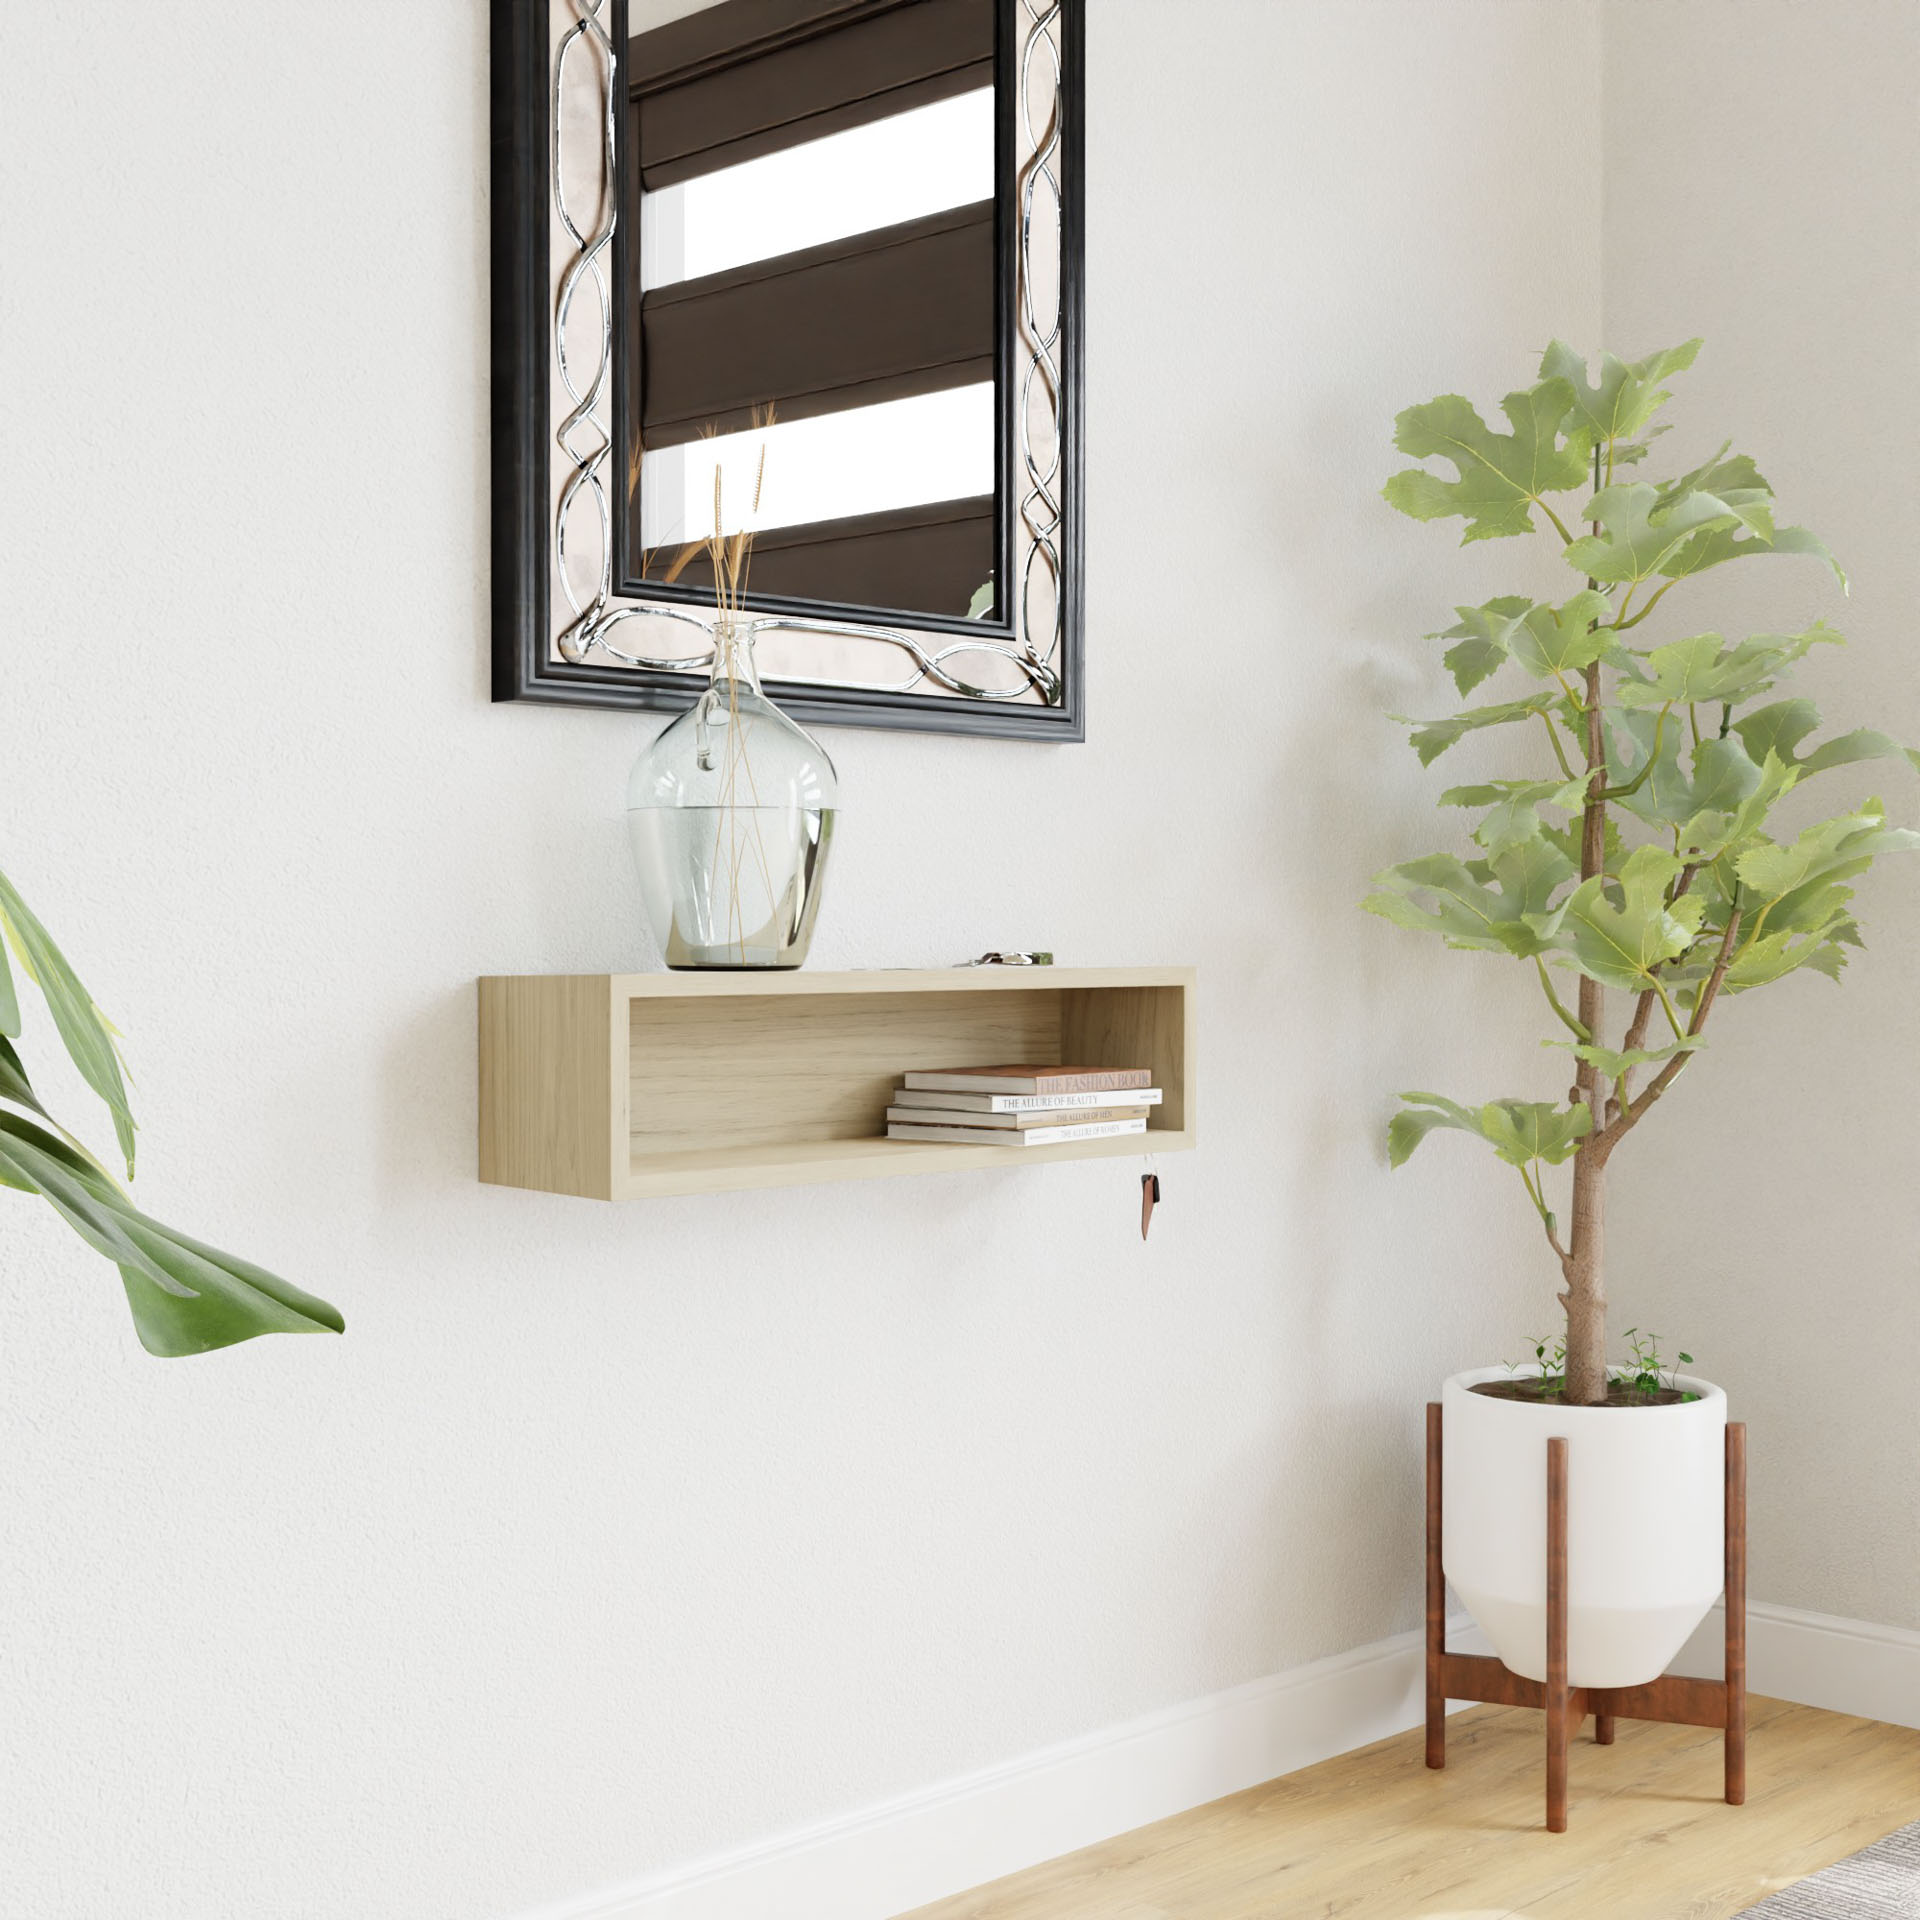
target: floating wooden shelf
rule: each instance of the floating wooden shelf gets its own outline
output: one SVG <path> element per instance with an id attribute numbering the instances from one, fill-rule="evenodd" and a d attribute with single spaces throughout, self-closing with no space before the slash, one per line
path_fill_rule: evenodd
<path id="1" fill-rule="evenodd" d="M 1184 1150 L 1195 1143 L 1195 976 L 1192 968 L 959 968 L 831 973 L 699 972 L 617 975 L 483 977 L 479 983 L 479 1162 L 482 1181 L 605 1200 Z M 905 1070 L 1022 1059 L 1114 1067 L 1149 1066 L 1165 1095 L 1143 1134 L 1031 1149 L 891 1141 L 883 1138 L 889 1093 Z"/>

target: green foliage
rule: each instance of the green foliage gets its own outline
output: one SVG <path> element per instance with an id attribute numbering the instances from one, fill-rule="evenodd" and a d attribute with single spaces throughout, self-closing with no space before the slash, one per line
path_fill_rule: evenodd
<path id="1" fill-rule="evenodd" d="M 4 955 L 10 943 L 26 977 L 41 990 L 67 1054 L 110 1111 L 129 1177 L 134 1173 L 134 1129 L 113 1031 L 58 948 L 4 876 L 0 876 L 0 1096 L 0 1186 L 44 1197 L 88 1245 L 118 1266 L 141 1343 L 151 1352 L 168 1357 L 206 1351 L 268 1332 L 343 1331 L 339 1311 L 258 1266 L 168 1228 L 139 1210 L 102 1166 L 63 1128 L 58 1137 L 16 1108 L 58 1127 L 41 1101 L 11 1040 L 21 1033 L 20 1010 Z"/>
<path id="2" fill-rule="evenodd" d="M 1658 1334 L 1628 1327 L 1625 1334 L 1632 1358 L 1630 1364 L 1609 1369 L 1614 1388 L 1650 1401 L 1664 1391 L 1680 1391 L 1674 1372 L 1660 1357 Z M 1690 1353 L 1682 1351 L 1677 1354 L 1679 1364 L 1692 1365 L 1695 1361 Z M 1681 1392 L 1683 1401 L 1694 1401 L 1699 1397 L 1691 1392 Z"/>
<path id="3" fill-rule="evenodd" d="M 1466 399 L 1450 394 L 1399 414 L 1394 443 L 1412 457 L 1448 463 L 1453 477 L 1415 467 L 1387 481 L 1387 502 L 1414 519 L 1460 518 L 1463 542 L 1533 533 L 1549 541 L 1572 575 L 1564 599 L 1509 595 L 1454 609 L 1457 623 L 1433 636 L 1462 699 L 1491 684 L 1492 697 L 1407 726 L 1423 767 L 1475 735 L 1494 773 L 1441 791 L 1440 806 L 1470 810 L 1471 847 L 1404 861 L 1377 875 L 1367 910 L 1455 947 L 1521 961 L 1573 1056 L 1575 1087 L 1566 1104 L 1509 1098 L 1474 1107 L 1431 1093 L 1407 1094 L 1389 1129 L 1389 1158 L 1398 1167 L 1434 1129 L 1473 1133 L 1516 1168 L 1568 1271 L 1541 1170 L 1589 1152 L 1604 1160 L 1702 1050 L 1700 1030 L 1720 995 L 1742 995 L 1807 970 L 1836 980 L 1860 940 L 1853 886 L 1880 855 L 1920 848 L 1920 834 L 1890 824 L 1879 801 L 1805 824 L 1805 783 L 1838 767 L 1889 759 L 1920 770 L 1920 753 L 1869 727 L 1840 732 L 1818 745 L 1819 710 L 1780 686 L 1814 649 L 1843 643 L 1825 622 L 1744 638 L 1711 631 L 1643 635 L 1643 624 L 1699 572 L 1764 553 L 1817 559 L 1845 589 L 1845 576 L 1817 535 L 1779 522 L 1773 487 L 1751 459 L 1728 445 L 1668 479 L 1647 471 L 1670 381 L 1694 362 L 1698 340 L 1629 363 L 1604 354 L 1594 370 L 1557 340 L 1542 359 L 1539 380 L 1501 403 L 1510 433 L 1490 429 Z M 1624 1028 L 1602 1030 L 1606 990 L 1633 996 Z M 1571 975 L 1582 990 L 1563 999 L 1554 983 Z M 1788 801 L 1799 818 L 1783 828 L 1775 814 Z"/>
<path id="4" fill-rule="evenodd" d="M 1654 1403 L 1662 1392 L 1676 1392 L 1682 1404 L 1698 1401 L 1698 1394 L 1679 1388 L 1674 1371 L 1660 1357 L 1657 1334 L 1629 1327 L 1625 1335 L 1632 1359 L 1606 1368 L 1611 1396 Z M 1535 1357 L 1536 1375 L 1521 1375 L 1517 1363 L 1503 1362 L 1513 1380 L 1522 1382 L 1538 1379 L 1537 1398 L 1550 1403 L 1564 1400 L 1567 1345 L 1564 1335 L 1529 1335 Z M 1679 1364 L 1694 1365 L 1693 1355 L 1682 1351 L 1676 1356 Z"/>
<path id="5" fill-rule="evenodd" d="M 1566 937 L 1564 955 L 1579 970 L 1605 985 L 1636 993 L 1650 988 L 1656 968 L 1688 951 L 1697 937 L 1706 902 L 1698 892 L 1670 900 L 1670 889 L 1684 862 L 1655 845 L 1643 845 L 1631 853 L 1617 875 L 1595 876 L 1582 882 L 1570 898 L 1562 923 Z"/>
<path id="6" fill-rule="evenodd" d="M 1415 458 L 1442 457 L 1455 466 L 1458 478 L 1448 482 L 1421 468 L 1406 469 L 1388 481 L 1384 495 L 1398 510 L 1421 520 L 1461 515 L 1467 522 L 1462 541 L 1525 534 L 1533 529 L 1532 509 L 1548 494 L 1581 488 L 1587 479 L 1587 444 L 1577 429 L 1570 437 L 1565 432 L 1575 393 L 1567 381 L 1549 380 L 1506 397 L 1501 408 L 1515 432 L 1503 436 L 1490 429 L 1467 399 L 1448 394 L 1398 415 L 1394 445 Z"/>
<path id="7" fill-rule="evenodd" d="M 1633 443 L 1670 396 L 1660 383 L 1691 366 L 1703 341 L 1697 338 L 1629 365 L 1606 353 L 1601 354 L 1599 380 L 1589 384 L 1586 364 L 1566 343 L 1555 340 L 1545 352 L 1539 370 L 1542 380 L 1564 382 L 1573 394 L 1573 409 L 1584 424 L 1589 443 Z"/>

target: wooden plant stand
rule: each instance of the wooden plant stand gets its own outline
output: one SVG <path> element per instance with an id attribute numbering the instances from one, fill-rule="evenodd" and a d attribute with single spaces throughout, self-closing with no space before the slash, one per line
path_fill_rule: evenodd
<path id="1" fill-rule="evenodd" d="M 1442 1406 L 1436 1402 L 1427 1406 L 1426 1509 L 1426 1766 L 1444 1768 L 1447 1699 L 1543 1708 L 1546 1716 L 1546 1829 L 1566 1831 L 1569 1742 L 1588 1713 L 1594 1717 L 1596 1744 L 1612 1744 L 1617 1717 L 1724 1729 L 1725 1800 L 1739 1806 L 1745 1799 L 1746 1673 L 1746 1431 L 1744 1423 L 1728 1423 L 1725 1432 L 1725 1678 L 1717 1681 L 1667 1674 L 1643 1686 L 1608 1688 L 1570 1686 L 1567 1679 L 1567 1440 L 1556 1436 L 1547 1441 L 1547 1678 L 1544 1683 L 1517 1676 L 1492 1656 L 1451 1653 L 1446 1649 L 1445 1584 L 1442 1566 Z"/>

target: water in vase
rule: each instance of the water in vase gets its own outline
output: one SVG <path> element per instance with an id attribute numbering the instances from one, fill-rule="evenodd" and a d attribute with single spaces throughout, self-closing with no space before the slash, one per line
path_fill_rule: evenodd
<path id="1" fill-rule="evenodd" d="M 630 840 L 657 941 L 669 968 L 798 968 L 803 962 L 811 940 L 835 815 L 832 808 L 781 805 L 634 808 L 628 814 Z"/>
<path id="2" fill-rule="evenodd" d="M 803 964 L 813 932 L 838 805 L 837 777 L 826 751 L 764 694 L 754 667 L 751 629 L 727 618 L 716 629 L 712 681 L 688 710 L 665 729 L 635 762 L 628 795 L 629 832 L 642 892 L 662 955 L 670 968 L 791 969 Z"/>

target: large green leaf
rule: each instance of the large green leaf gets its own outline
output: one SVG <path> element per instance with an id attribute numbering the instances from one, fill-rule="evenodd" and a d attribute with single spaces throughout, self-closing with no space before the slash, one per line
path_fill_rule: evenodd
<path id="1" fill-rule="evenodd" d="M 1523 596 L 1500 597 L 1477 607 L 1455 607 L 1459 618 L 1455 626 L 1427 638 L 1457 641 L 1442 658 L 1463 697 L 1488 678 L 1506 661 L 1514 629 L 1535 603 Z"/>
<path id="2" fill-rule="evenodd" d="M 1529 609 L 1510 637 L 1509 649 L 1513 658 L 1532 675 L 1544 679 L 1583 672 L 1587 666 L 1604 657 L 1617 641 L 1611 629 L 1596 624 L 1606 619 L 1613 609 L 1605 594 L 1585 589 L 1557 608 L 1540 604 Z"/>
<path id="3" fill-rule="evenodd" d="M 1430 1132 L 1436 1129 L 1460 1130 L 1480 1136 L 1508 1163 L 1523 1168 L 1536 1159 L 1559 1165 L 1577 1149 L 1579 1140 L 1591 1130 L 1591 1113 L 1583 1103 L 1567 1108 L 1509 1099 L 1491 1102 L 1471 1110 L 1438 1094 L 1414 1091 L 1400 1095 L 1405 1107 L 1390 1121 L 1388 1140 L 1390 1165 L 1402 1166 Z"/>
<path id="4" fill-rule="evenodd" d="M 21 1014 L 11 972 L 4 935 L 0 933 L 0 1037 L 18 1037 L 21 1032 Z"/>
<path id="5" fill-rule="evenodd" d="M 264 1269 L 177 1232 L 135 1209 L 109 1179 L 69 1146 L 29 1121 L 0 1111 L 0 1183 L 43 1195 L 89 1245 L 119 1266 L 139 1338 L 148 1351 L 167 1357 L 207 1351 L 270 1332 L 343 1332 L 345 1323 L 338 1310 Z"/>
<path id="6" fill-rule="evenodd" d="M 1920 832 L 1886 827 L 1884 810 L 1879 800 L 1871 800 L 1857 811 L 1808 826 L 1791 844 L 1763 843 L 1745 850 L 1734 863 L 1747 907 L 1768 909 L 1770 918 L 1804 889 L 1816 883 L 1838 883 L 1863 873 L 1880 853 L 1920 849 Z"/>
<path id="7" fill-rule="evenodd" d="M 1480 1110 L 1480 1130 L 1502 1160 L 1521 1167 L 1536 1159 L 1558 1165 L 1576 1152 L 1580 1140 L 1591 1131 L 1592 1114 L 1584 1102 L 1562 1107 L 1549 1103 L 1503 1100 L 1490 1103 Z"/>
<path id="8" fill-rule="evenodd" d="M 1585 360 L 1558 338 L 1549 345 L 1539 367 L 1542 379 L 1566 381 L 1572 390 L 1577 413 L 1595 441 L 1629 440 L 1638 435 L 1670 395 L 1660 383 L 1691 365 L 1702 343 L 1698 338 L 1627 364 L 1603 351 L 1598 380 L 1589 384 Z"/>
<path id="9" fill-rule="evenodd" d="M 1804 777 L 1837 767 L 1882 758 L 1901 759 L 1920 771 L 1920 753 L 1873 729 L 1856 729 L 1833 738 L 1805 755 L 1797 756 L 1794 749 L 1819 726 L 1818 709 L 1808 700 L 1795 697 L 1754 710 L 1735 721 L 1733 729 L 1746 743 L 1749 753 L 1758 758 L 1771 750 Z"/>
<path id="10" fill-rule="evenodd" d="M 1769 689 L 1783 669 L 1802 658 L 1816 643 L 1842 644 L 1843 637 L 1820 621 L 1800 635 L 1758 635 L 1729 647 L 1719 633 L 1698 634 L 1654 649 L 1644 657 L 1649 678 L 1624 682 L 1617 693 L 1621 705 L 1628 708 L 1710 703 L 1737 704 Z"/>
<path id="11" fill-rule="evenodd" d="M 1455 467 L 1458 477 L 1450 482 L 1423 468 L 1406 469 L 1391 478 L 1382 492 L 1390 505 L 1419 520 L 1464 516 L 1463 542 L 1523 534 L 1533 529 L 1532 509 L 1546 494 L 1579 488 L 1589 479 L 1585 440 L 1564 438 L 1562 431 L 1574 402 L 1573 388 L 1564 380 L 1550 379 L 1505 397 L 1501 408 L 1514 431 L 1506 436 L 1493 431 L 1464 397 L 1448 394 L 1402 412 L 1396 420 L 1395 446 L 1415 458 L 1443 457 Z"/>
<path id="12" fill-rule="evenodd" d="M 1396 866 L 1374 877 L 1377 890 L 1363 901 L 1365 909 L 1406 928 L 1438 934 L 1451 946 L 1531 957 L 1548 950 L 1558 926 L 1558 912 L 1551 907 L 1552 894 L 1575 871 L 1558 849 L 1537 839 L 1484 863 L 1469 864 L 1444 852 Z"/>
<path id="13" fill-rule="evenodd" d="M 1583 809 L 1586 781 L 1582 775 L 1571 781 L 1497 781 L 1446 789 L 1440 796 L 1440 804 L 1489 809 L 1473 830 L 1473 837 L 1490 857 L 1497 857 L 1539 836 L 1545 827 L 1538 808 L 1550 805 L 1566 813 Z"/>
<path id="14" fill-rule="evenodd" d="M 1576 539 L 1563 552 L 1568 564 L 1596 581 L 1608 584 L 1636 583 L 1657 576 L 1703 528 L 1737 526 L 1737 516 L 1711 494 L 1693 493 L 1663 505 L 1660 490 L 1648 482 L 1607 485 L 1593 496 L 1581 517 L 1598 524 L 1604 531 Z"/>
<path id="15" fill-rule="evenodd" d="M 1846 962 L 1846 947 L 1858 945 L 1850 918 L 1842 914 L 1809 934 L 1784 931 L 1768 933 L 1744 949 L 1730 967 L 1722 982 L 1728 992 L 1739 993 L 1770 984 L 1804 968 L 1838 981 Z"/>
<path id="16" fill-rule="evenodd" d="M 1683 863 L 1658 847 L 1642 846 L 1629 855 L 1617 878 L 1594 877 L 1583 882 L 1572 894 L 1560 924 L 1561 944 L 1582 971 L 1606 986 L 1637 992 L 1651 985 L 1654 967 L 1686 951 L 1696 938 L 1707 901 L 1692 892 L 1669 904 L 1665 895 Z M 1608 897 L 1609 887 L 1619 891 L 1620 905 Z"/>
<path id="17" fill-rule="evenodd" d="M 1770 538 L 1774 530 L 1772 488 L 1745 454 L 1730 456 L 1725 444 L 1711 460 L 1659 488 L 1658 508 L 1667 509 L 1691 492 L 1707 493 L 1722 503 L 1744 528 Z"/>
<path id="18" fill-rule="evenodd" d="M 1444 720 L 1421 723 L 1407 722 L 1416 728 L 1409 738 L 1423 766 L 1428 765 L 1469 733 L 1493 726 L 1519 723 L 1543 715 L 1564 704 L 1564 697 L 1556 690 L 1542 690 L 1522 700 L 1466 709 Z"/>
<path id="19" fill-rule="evenodd" d="M 1682 578 L 1728 562 L 1767 553 L 1807 555 L 1819 558 L 1829 567 L 1844 592 L 1848 587 L 1847 575 L 1822 541 L 1806 527 L 1779 527 L 1768 537 L 1756 533 L 1742 539 L 1742 527 L 1729 521 L 1701 532 L 1668 557 L 1660 570 L 1667 578 Z"/>
<path id="20" fill-rule="evenodd" d="M 4 875 L 0 873 L 0 930 L 11 940 L 27 972 L 45 998 L 64 1046 L 87 1084 L 104 1100 L 113 1116 L 116 1136 L 130 1176 L 134 1170 L 134 1126 L 111 1029 L 62 953 Z"/>

